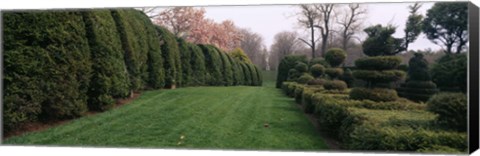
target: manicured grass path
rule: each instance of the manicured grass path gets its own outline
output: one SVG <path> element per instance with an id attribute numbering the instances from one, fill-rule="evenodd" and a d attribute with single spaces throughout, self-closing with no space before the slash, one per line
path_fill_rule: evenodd
<path id="1" fill-rule="evenodd" d="M 295 106 L 293 99 L 285 96 L 277 89 L 273 88 L 273 83 L 268 82 L 267 86 L 259 87 L 240 86 L 236 87 L 201 87 L 181 88 L 173 90 L 146 91 L 137 99 L 121 107 L 102 113 L 81 118 L 60 126 L 11 138 L 4 140 L 3 144 L 54 145 L 69 146 L 131 147 L 164 148 L 246 149 L 253 150 L 314 150 L 319 151 L 327 149 L 327 146 L 302 111 Z M 265 123 L 268 123 L 268 127 L 264 127 Z"/>

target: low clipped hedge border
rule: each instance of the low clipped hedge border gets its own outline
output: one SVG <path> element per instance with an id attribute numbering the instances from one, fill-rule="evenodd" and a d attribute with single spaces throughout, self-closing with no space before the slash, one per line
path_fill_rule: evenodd
<path id="1" fill-rule="evenodd" d="M 380 88 L 353 88 L 350 93 L 350 97 L 351 99 L 360 100 L 368 99 L 374 101 L 393 101 L 399 98 L 396 91 L 392 89 Z"/>

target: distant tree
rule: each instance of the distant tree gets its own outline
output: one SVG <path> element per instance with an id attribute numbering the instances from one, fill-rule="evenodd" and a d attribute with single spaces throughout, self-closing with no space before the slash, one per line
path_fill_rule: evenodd
<path id="1" fill-rule="evenodd" d="M 263 64 L 265 59 L 264 48 L 264 41 L 263 37 L 259 34 L 251 31 L 252 30 L 246 29 L 240 29 L 240 31 L 239 31 L 242 36 L 242 40 L 240 42 L 240 48 L 244 50 L 244 51 L 252 61 L 255 65 L 263 67 L 262 64 Z"/>
<path id="2" fill-rule="evenodd" d="M 435 3 L 433 7 L 428 10 L 425 20 L 423 22 L 424 25 L 423 30 L 429 40 L 433 41 L 432 42 L 441 46 L 443 45 L 447 54 L 457 53 L 457 54 L 464 50 L 468 41 L 468 36 L 467 25 L 468 18 L 467 10 L 468 12 L 468 7 L 466 2 L 457 2 L 453 3 L 449 2 L 448 3 L 444 2 L 445 3 Z"/>
<path id="3" fill-rule="evenodd" d="M 175 36 L 180 37 L 185 37 L 193 29 L 205 20 L 204 17 L 205 11 L 203 8 L 199 9 L 195 9 L 192 7 L 171 7 L 173 8 L 168 8 L 162 11 L 155 15 L 154 20 L 155 24 L 164 26 L 172 32 Z M 149 11 L 148 9 L 144 11 Z"/>
<path id="4" fill-rule="evenodd" d="M 363 9 L 359 4 L 349 4 L 348 6 L 348 10 L 344 16 L 340 18 L 337 22 L 341 27 L 340 35 L 342 42 L 342 49 L 343 49 L 348 52 L 348 48 L 350 48 L 349 44 L 350 40 L 354 37 L 355 33 L 361 28 L 363 15 L 364 15 L 368 12 L 367 11 L 364 7 Z"/>
<path id="5" fill-rule="evenodd" d="M 316 28 L 320 29 L 321 37 L 322 37 L 321 52 L 321 56 L 323 57 L 327 50 L 327 45 L 329 37 L 331 30 L 330 26 L 332 21 L 334 11 L 333 10 L 335 6 L 334 4 L 322 4 L 320 5 L 315 5 L 316 10 L 320 13 L 321 16 L 319 17 L 321 18 L 320 23 L 319 25 L 315 25 Z"/>
<path id="6" fill-rule="evenodd" d="M 298 40 L 298 33 L 297 33 L 293 31 L 283 31 L 278 33 L 274 36 L 274 40 L 272 46 L 271 44 L 270 50 L 269 63 L 271 68 L 276 68 L 278 65 L 281 59 L 282 59 L 287 55 L 293 54 L 297 51 L 301 49 L 303 47 Z"/>
<path id="7" fill-rule="evenodd" d="M 231 50 L 240 45 L 241 35 L 238 30 L 233 21 L 229 20 L 222 21 L 221 23 L 216 23 L 212 20 L 204 17 L 205 9 L 202 8 L 198 9 L 191 7 L 175 7 L 166 9 L 158 14 L 154 19 L 154 23 L 158 25 L 162 25 L 171 31 L 175 36 L 186 39 L 187 41 L 192 42 L 198 44 L 212 44 L 218 47 L 223 50 Z"/>
<path id="8" fill-rule="evenodd" d="M 392 55 L 398 54 L 406 49 L 403 46 L 404 39 L 400 38 L 395 38 L 392 36 L 395 32 L 396 27 L 389 25 L 385 27 L 379 24 L 378 25 L 367 27 L 369 28 L 364 29 L 368 36 L 366 40 L 362 43 L 364 53 L 369 56 Z"/>
<path id="9" fill-rule="evenodd" d="M 299 14 L 298 22 L 304 27 L 308 29 L 310 29 L 310 38 L 308 41 L 304 39 L 300 38 L 299 39 L 311 48 L 311 55 L 313 59 L 315 56 L 315 50 L 317 42 L 320 39 L 315 39 L 315 31 L 314 26 L 317 25 L 318 21 L 318 20 L 320 16 L 313 5 L 300 5 L 301 11 Z"/>
<path id="10" fill-rule="evenodd" d="M 410 11 L 410 15 L 409 15 L 406 23 L 406 27 L 404 30 L 405 33 L 404 44 L 405 51 L 408 51 L 408 46 L 409 44 L 414 42 L 420 34 L 421 33 L 422 25 L 422 21 L 423 17 L 422 15 L 417 13 L 418 10 L 421 6 L 421 4 L 417 3 L 414 4 L 409 6 Z"/>

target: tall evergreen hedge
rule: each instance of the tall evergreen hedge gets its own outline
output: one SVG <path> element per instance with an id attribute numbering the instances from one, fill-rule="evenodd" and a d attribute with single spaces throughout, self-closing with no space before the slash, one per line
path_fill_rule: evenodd
<path id="1" fill-rule="evenodd" d="M 189 48 L 190 48 L 191 53 L 191 57 L 190 61 L 192 74 L 191 83 L 191 85 L 196 86 L 205 85 L 206 81 L 206 76 L 207 70 L 206 68 L 205 57 L 201 48 L 195 44 L 190 44 Z"/>
<path id="2" fill-rule="evenodd" d="M 170 87 L 174 85 L 181 85 L 182 75 L 181 69 L 180 54 L 178 44 L 176 40 L 174 35 L 164 27 L 156 26 L 157 31 L 159 35 L 161 42 L 162 42 L 161 49 L 164 62 L 165 76 L 166 87 Z"/>
<path id="3" fill-rule="evenodd" d="M 240 83 L 240 79 L 241 75 L 239 75 L 239 71 L 240 69 L 238 68 L 238 64 L 235 60 L 235 59 L 230 56 L 230 55 L 226 55 L 228 56 L 229 63 L 230 62 L 232 67 L 233 85 L 239 85 Z"/>
<path id="4" fill-rule="evenodd" d="M 243 85 L 250 85 L 252 83 L 251 74 L 251 73 L 247 64 L 248 63 L 243 62 L 239 62 L 240 66 L 241 66 L 244 78 Z"/>
<path id="5" fill-rule="evenodd" d="M 146 78 L 148 77 L 147 69 L 148 67 L 147 65 L 148 45 L 145 35 L 147 33 L 144 26 L 142 21 L 138 19 L 135 15 L 138 11 L 131 9 L 120 9 L 118 10 L 112 10 L 112 15 L 115 20 L 118 32 L 120 36 L 121 41 L 124 52 L 125 61 L 129 75 L 130 81 L 130 86 L 131 91 L 138 91 L 144 88 Z"/>
<path id="6" fill-rule="evenodd" d="M 43 119 L 49 119 L 53 118 L 57 119 L 74 117 L 82 115 L 87 109 L 86 103 L 87 99 L 86 93 L 88 89 L 91 70 L 90 52 L 86 35 L 82 14 L 78 12 L 66 11 L 52 11 L 48 12 L 3 12 L 4 58 L 4 105 L 3 118 L 6 131 L 10 130 L 22 122 L 36 120 L 38 116 Z"/>
<path id="7" fill-rule="evenodd" d="M 212 45 L 204 45 L 200 44 L 199 46 L 204 54 L 205 58 L 206 70 L 207 68 L 206 81 L 207 85 L 211 85 L 215 86 L 222 85 L 223 83 L 223 76 L 221 68 L 223 65 L 221 60 L 220 55 Z"/>
<path id="8" fill-rule="evenodd" d="M 40 119 L 45 120 L 53 120 L 69 118 L 80 116 L 88 110 L 101 111 L 111 108 L 115 104 L 115 99 L 127 97 L 133 92 L 151 88 L 156 89 L 163 87 L 180 86 L 217 85 L 261 85 L 260 69 L 252 64 L 238 60 L 220 51 L 217 47 L 210 45 L 197 45 L 178 39 L 165 28 L 153 25 L 147 16 L 142 12 L 132 9 L 118 9 L 112 10 L 54 11 L 32 12 L 7 12 L 3 14 L 4 24 L 4 107 L 3 115 L 5 130 L 9 131 L 17 128 L 19 124 Z"/>
<path id="9" fill-rule="evenodd" d="M 177 38 L 178 48 L 179 46 L 179 51 L 181 62 L 181 66 L 182 80 L 183 86 L 189 86 L 191 83 L 192 76 L 191 61 L 192 54 L 190 46 L 190 43 L 187 43 L 184 39 L 180 38 Z"/>
<path id="10" fill-rule="evenodd" d="M 223 65 L 222 72 L 224 75 L 224 85 L 227 86 L 232 86 L 233 84 L 233 77 L 234 75 L 231 62 L 230 63 L 229 57 L 225 52 L 221 52 L 220 50 L 216 50 L 220 52 L 218 53 L 220 54 Z"/>
<path id="11" fill-rule="evenodd" d="M 88 90 L 88 105 L 90 110 L 101 111 L 112 107 L 115 102 L 114 98 L 125 97 L 129 95 L 129 81 L 124 60 L 124 54 L 119 36 L 117 32 L 116 26 L 109 10 L 96 10 L 94 11 L 84 11 L 82 12 L 86 30 L 86 35 L 87 36 L 91 54 L 92 68 L 92 75 L 90 83 L 90 87 Z"/>
<path id="12" fill-rule="evenodd" d="M 307 59 L 305 55 L 288 55 L 284 57 L 280 62 L 277 69 L 278 69 L 276 83 L 276 88 L 280 88 L 284 80 L 285 81 L 286 81 L 288 77 L 288 73 L 290 69 L 294 68 L 298 61 L 299 62 L 307 63 Z"/>
<path id="13" fill-rule="evenodd" d="M 161 88 L 165 86 L 165 70 L 164 68 L 161 47 L 161 42 L 158 35 L 157 31 L 155 27 L 151 21 L 148 16 L 147 16 L 142 12 L 136 11 L 134 15 L 139 19 L 141 19 L 144 23 L 145 30 L 146 34 L 144 34 L 146 38 L 145 38 L 148 44 L 147 66 L 147 70 L 148 76 L 146 79 L 147 84 L 149 88 L 157 89 Z"/>
<path id="14" fill-rule="evenodd" d="M 261 71 L 260 67 L 259 69 L 258 66 L 254 66 L 256 71 L 258 82 L 256 85 L 258 86 L 262 86 L 263 82 L 263 77 Z"/>

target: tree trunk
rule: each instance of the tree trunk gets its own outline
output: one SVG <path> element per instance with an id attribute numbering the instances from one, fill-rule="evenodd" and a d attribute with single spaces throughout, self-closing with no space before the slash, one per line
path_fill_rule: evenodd
<path id="1" fill-rule="evenodd" d="M 311 28 L 311 43 L 312 55 L 312 59 L 315 58 L 315 45 L 314 34 L 314 30 L 313 23 L 310 28 Z"/>

